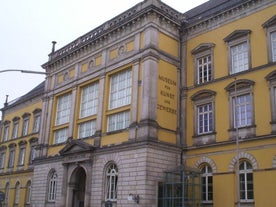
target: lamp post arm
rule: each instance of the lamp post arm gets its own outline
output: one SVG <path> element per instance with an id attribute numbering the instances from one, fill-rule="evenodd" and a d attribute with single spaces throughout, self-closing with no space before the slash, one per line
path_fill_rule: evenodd
<path id="1" fill-rule="evenodd" d="M 47 73 L 45 72 L 41 72 L 37 71 L 27 70 L 13 69 L 8 69 L 4 70 L 0 70 L 0 73 L 9 72 L 18 72 L 25 73 L 38 74 L 47 75 Z"/>

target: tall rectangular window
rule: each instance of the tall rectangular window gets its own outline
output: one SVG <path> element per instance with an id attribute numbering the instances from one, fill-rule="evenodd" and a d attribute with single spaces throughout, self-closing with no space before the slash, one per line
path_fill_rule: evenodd
<path id="1" fill-rule="evenodd" d="M 247 70 L 249 69 L 249 65 L 248 48 L 248 43 L 246 42 L 244 42 L 237 45 L 235 45 L 231 47 L 231 52 L 232 70 L 232 74 Z"/>
<path id="2" fill-rule="evenodd" d="M 3 140 L 3 141 L 7 141 L 8 140 L 9 132 L 9 125 L 5 125 L 4 127 Z"/>
<path id="3" fill-rule="evenodd" d="M 23 122 L 22 131 L 22 136 L 26 136 L 28 134 L 29 122 L 29 118 L 24 118 Z"/>
<path id="4" fill-rule="evenodd" d="M 96 114 L 97 113 L 98 101 L 98 83 L 93 83 L 95 84 L 92 84 L 83 88 L 82 91 L 81 101 L 80 112 L 80 118 L 81 118 Z"/>
<path id="5" fill-rule="evenodd" d="M 113 109 L 116 108 L 130 104 L 131 100 L 132 72 L 131 70 L 126 70 L 115 74 L 111 76 L 110 83 L 109 105 L 109 109 Z"/>
<path id="6" fill-rule="evenodd" d="M 122 112 L 110 115 L 109 117 L 108 115 L 108 131 L 114 131 L 126 128 L 129 126 L 130 122 L 130 113 L 129 111 L 126 111 Z"/>
<path id="7" fill-rule="evenodd" d="M 10 149 L 9 158 L 8 167 L 10 168 L 14 166 L 14 159 L 15 153 L 15 149 Z"/>
<path id="8" fill-rule="evenodd" d="M 244 94 L 246 95 L 241 95 L 233 98 L 234 104 L 233 103 L 234 108 L 235 118 L 234 126 L 237 127 L 243 127 L 252 125 L 252 103 L 252 99 L 250 94 Z"/>
<path id="9" fill-rule="evenodd" d="M 12 136 L 13 140 L 15 137 L 16 139 L 18 135 L 18 131 L 19 125 L 18 121 L 17 121 L 13 123 L 13 127 Z"/>
<path id="10" fill-rule="evenodd" d="M 271 33 L 271 49 L 272 51 L 271 50 L 272 54 L 272 61 L 275 62 L 276 60 L 276 31 L 275 31 Z"/>
<path id="11" fill-rule="evenodd" d="M 59 125 L 70 122 L 69 121 L 70 116 L 71 100 L 71 94 L 66 94 L 59 97 L 58 97 L 56 113 L 56 125 Z"/>
<path id="12" fill-rule="evenodd" d="M 68 128 L 64 128 L 62 129 L 56 130 L 54 133 L 54 143 L 57 144 L 62 143 L 66 141 L 68 137 Z"/>
<path id="13" fill-rule="evenodd" d="M 31 165 L 32 164 L 34 159 L 35 159 L 36 155 L 36 151 L 35 146 L 31 146 L 30 153 L 29 161 Z"/>
<path id="14" fill-rule="evenodd" d="M 41 118 L 40 113 L 39 115 L 35 115 L 34 117 L 33 132 L 36 133 L 39 131 L 40 123 L 40 116 Z"/>
<path id="15" fill-rule="evenodd" d="M 212 103 L 206 103 L 208 104 L 201 105 L 197 107 L 198 119 L 197 117 L 198 123 L 198 134 L 202 134 L 212 132 L 213 130 L 213 110 Z"/>
<path id="16" fill-rule="evenodd" d="M 6 152 L 1 152 L 0 155 L 0 169 L 3 169 L 5 164 L 5 158 Z"/>
<path id="17" fill-rule="evenodd" d="M 96 121 L 94 120 L 90 120 L 92 121 L 89 121 L 79 124 L 79 136 L 77 137 L 81 138 L 90 137 L 95 133 L 96 129 Z"/>
<path id="18" fill-rule="evenodd" d="M 26 148 L 24 147 L 25 148 L 20 148 L 19 155 L 18 165 L 24 165 L 25 155 Z"/>
<path id="19" fill-rule="evenodd" d="M 211 55 L 206 55 L 208 56 L 201 57 L 197 59 L 197 84 L 199 84 L 207 82 L 211 80 L 212 78 L 212 64 Z"/>

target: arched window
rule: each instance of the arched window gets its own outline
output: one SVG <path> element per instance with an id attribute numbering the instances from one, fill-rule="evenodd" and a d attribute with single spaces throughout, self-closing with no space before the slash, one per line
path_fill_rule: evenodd
<path id="1" fill-rule="evenodd" d="M 106 200 L 116 200 L 117 198 L 117 189 L 118 173 L 118 169 L 116 165 L 117 164 L 112 163 L 108 165 L 106 172 Z"/>
<path id="2" fill-rule="evenodd" d="M 26 191 L 25 202 L 28 206 L 30 204 L 31 200 L 31 181 L 28 181 L 26 187 Z"/>
<path id="3" fill-rule="evenodd" d="M 254 199 L 253 180 L 253 169 L 251 164 L 246 160 L 242 160 L 240 163 L 239 167 L 239 171 L 240 189 L 240 199 L 244 201 L 249 201 Z"/>
<path id="4" fill-rule="evenodd" d="M 206 164 L 204 164 L 201 169 L 202 189 L 202 201 L 205 202 L 212 202 L 213 198 L 213 181 L 212 170 L 210 166 Z"/>
<path id="5" fill-rule="evenodd" d="M 18 181 L 15 186 L 15 190 L 14 205 L 17 206 L 18 206 L 20 199 L 20 184 Z"/>
<path id="6" fill-rule="evenodd" d="M 10 186 L 8 182 L 5 187 L 5 195 L 4 206 L 8 206 L 9 198 L 9 196 Z"/>
<path id="7" fill-rule="evenodd" d="M 49 178 L 48 189 L 48 201 L 50 202 L 54 202 L 56 199 L 57 183 L 57 174 L 54 170 L 54 173 L 53 171 Z"/>

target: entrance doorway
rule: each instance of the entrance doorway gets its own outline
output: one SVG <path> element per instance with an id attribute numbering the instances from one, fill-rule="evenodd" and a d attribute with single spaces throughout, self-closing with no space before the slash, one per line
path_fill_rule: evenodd
<path id="1" fill-rule="evenodd" d="M 86 179 L 86 174 L 85 170 L 81 167 L 77 167 L 72 174 L 70 181 L 70 185 L 72 198 L 72 207 L 84 207 L 85 197 Z"/>

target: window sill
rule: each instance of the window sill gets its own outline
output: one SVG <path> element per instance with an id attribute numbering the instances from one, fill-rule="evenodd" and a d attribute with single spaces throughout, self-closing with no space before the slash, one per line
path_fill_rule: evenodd
<path id="1" fill-rule="evenodd" d="M 193 138 L 194 138 L 193 140 L 193 144 L 196 145 L 203 145 L 213 143 L 217 142 L 216 141 L 216 132 L 210 132 L 212 133 L 208 133 L 200 135 L 194 135 Z"/>

